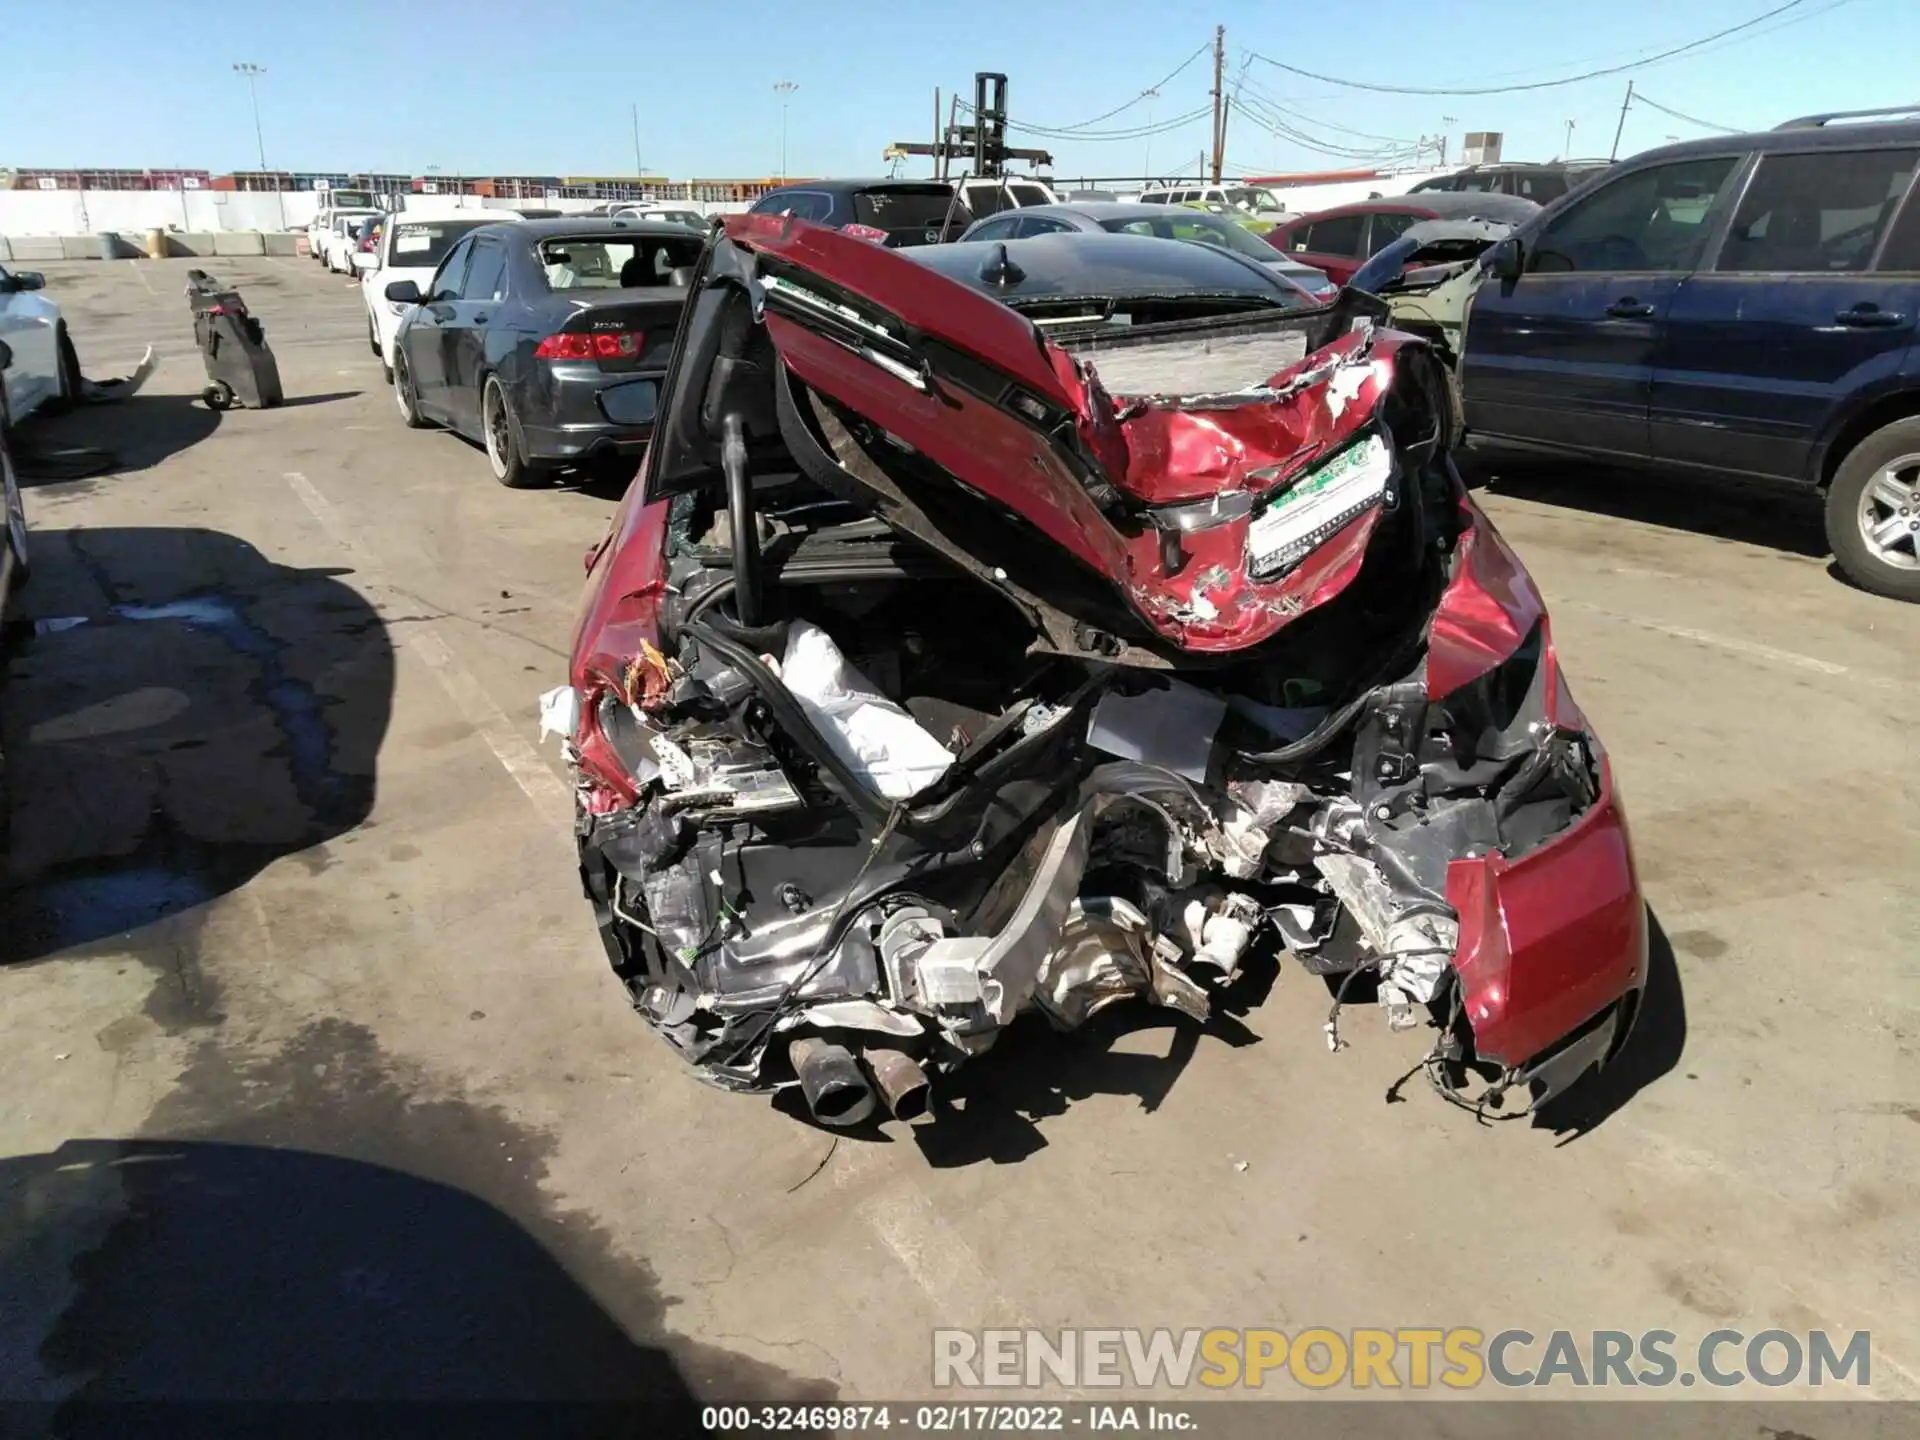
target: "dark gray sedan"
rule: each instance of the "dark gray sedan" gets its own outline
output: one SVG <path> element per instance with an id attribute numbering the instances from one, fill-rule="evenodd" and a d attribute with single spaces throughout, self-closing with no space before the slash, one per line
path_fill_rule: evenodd
<path id="1" fill-rule="evenodd" d="M 659 379 L 665 371 L 687 292 L 685 280 L 702 249 L 705 236 L 669 222 L 587 218 L 513 222 L 481 227 L 459 240 L 424 288 L 407 279 L 386 286 L 385 300 L 410 307 L 395 337 L 394 386 L 399 409 L 409 426 L 440 424 L 484 445 L 496 480 L 512 488 L 534 485 L 560 465 L 630 474 L 651 433 Z"/>
<path id="2" fill-rule="evenodd" d="M 1339 289 L 1322 271 L 1294 261 L 1232 219 L 1189 208 L 1135 203 L 1087 201 L 1028 207 L 1006 212 L 975 223 L 960 237 L 962 241 L 1010 240 L 1066 232 L 1134 234 L 1211 245 L 1265 266 L 1296 285 L 1318 303 L 1331 302 Z"/>

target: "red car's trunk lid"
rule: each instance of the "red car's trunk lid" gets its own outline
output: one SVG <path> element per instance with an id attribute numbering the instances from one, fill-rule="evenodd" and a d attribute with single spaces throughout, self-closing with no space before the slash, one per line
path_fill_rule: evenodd
<path id="1" fill-rule="evenodd" d="M 1158 638 L 1181 650 L 1227 653 L 1258 643 L 1343 590 L 1359 571 L 1398 461 L 1371 424 L 1405 338 L 1359 328 L 1313 350 L 1327 313 L 1234 315 L 1214 328 L 1213 374 L 1238 374 L 1232 389 L 1201 394 L 1110 396 L 1098 377 L 1103 354 L 1169 337 L 1145 334 L 1079 346 L 1049 340 L 1034 323 L 990 296 L 874 246 L 804 222 L 750 215 L 727 222 L 730 242 L 758 257 L 767 332 L 792 376 L 937 464 L 979 496 L 1016 513 L 1073 560 L 1102 576 Z M 1292 327 L 1308 354 L 1275 374 L 1246 374 L 1238 355 L 1273 353 L 1259 345 L 1263 325 L 1268 340 Z M 1207 348 L 1207 327 L 1161 327 L 1176 345 Z"/>

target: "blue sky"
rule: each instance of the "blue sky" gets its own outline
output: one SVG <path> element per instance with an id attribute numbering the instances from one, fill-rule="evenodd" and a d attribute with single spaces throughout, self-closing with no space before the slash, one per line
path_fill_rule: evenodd
<path id="1" fill-rule="evenodd" d="M 1469 87 L 1550 79 L 1634 59 L 1738 23 L 1782 0 L 1432 0 L 1423 4 L 1295 7 L 1227 0 L 1180 20 L 1168 4 L 1113 0 L 1096 7 L 1043 0 L 945 0 L 940 4 L 832 0 L 663 5 L 646 0 L 528 5 L 491 0 L 325 0 L 185 10 L 129 0 L 7 0 L 8 76 L 0 165 L 251 168 L 257 163 L 245 82 L 229 69 L 239 59 L 266 66 L 259 90 L 267 160 L 272 168 L 558 174 L 629 174 L 635 164 L 629 105 L 638 103 L 644 166 L 677 177 L 774 175 L 780 166 L 779 80 L 796 82 L 788 110 L 789 174 L 881 174 L 887 141 L 928 137 L 934 87 L 970 89 L 976 68 L 1008 72 L 1013 120 L 1069 128 L 1127 102 L 1226 26 L 1229 89 L 1244 74 L 1246 112 L 1230 132 L 1228 170 L 1254 172 L 1351 164 L 1269 131 L 1251 112 L 1290 116 L 1299 133 L 1363 152 L 1442 131 L 1504 130 L 1507 158 L 1546 158 L 1562 152 L 1571 118 L 1575 155 L 1607 153 L 1627 75 L 1481 98 L 1369 95 L 1298 78 L 1246 57 L 1250 50 L 1337 77 L 1408 86 Z M 1763 128 L 1801 112 L 1920 101 L 1910 59 L 1920 53 L 1920 4 L 1913 0 L 1804 0 L 1799 8 L 1706 50 L 1631 72 L 1650 100 L 1720 126 Z M 1209 122 L 1201 116 L 1170 134 L 1106 141 L 1014 139 L 1053 148 L 1059 177 L 1169 172 L 1205 146 Z M 1203 56 L 1165 86 L 1152 111 L 1157 124 L 1206 105 L 1210 68 Z M 1642 106 L 1628 115 L 1621 153 L 1711 132 Z M 1147 123 L 1143 102 L 1094 128 L 1113 131 Z"/>

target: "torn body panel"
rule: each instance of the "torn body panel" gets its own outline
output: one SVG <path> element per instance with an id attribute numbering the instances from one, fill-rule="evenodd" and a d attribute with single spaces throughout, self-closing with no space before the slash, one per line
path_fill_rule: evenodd
<path id="1" fill-rule="evenodd" d="M 1630 851 L 1604 754 L 1567 693 L 1537 590 L 1452 471 L 1439 370 L 1418 342 L 1347 319 L 1288 370 L 1234 394 L 1107 396 L 1097 357 L 994 300 L 863 245 L 853 274 L 830 233 L 756 216 L 714 240 L 693 287 L 647 468 L 594 553 L 575 633 L 572 691 L 549 705 L 577 771 L 582 878 L 610 958 L 644 1017 L 710 1081 L 740 1090 L 798 1084 L 821 1124 L 920 1115 L 929 1089 L 1028 1012 L 1068 1029 L 1115 1002 L 1138 997 L 1200 1019 L 1254 946 L 1282 947 L 1344 998 L 1363 979 L 1395 1027 L 1431 1021 L 1435 1083 L 1557 1090 L 1618 1047 L 1645 974 L 1645 932 Z"/>

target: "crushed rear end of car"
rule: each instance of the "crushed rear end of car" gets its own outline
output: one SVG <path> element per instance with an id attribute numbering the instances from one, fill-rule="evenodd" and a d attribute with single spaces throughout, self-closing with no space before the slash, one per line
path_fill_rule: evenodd
<path id="1" fill-rule="evenodd" d="M 1342 1007 L 1371 1000 L 1391 1027 L 1432 1029 L 1422 1068 L 1442 1096 L 1486 1114 L 1519 1115 L 1618 1052 L 1645 979 L 1647 937 L 1630 844 L 1605 751 L 1571 698 L 1537 589 L 1457 478 L 1445 373 L 1422 342 L 1380 327 L 1380 302 L 1356 293 L 1332 308 L 1291 313 L 1163 303 L 1116 319 L 1087 298 L 1025 311 L 852 238 L 777 217 L 744 217 L 714 239 L 695 281 L 644 471 L 590 562 L 569 681 L 543 703 L 576 768 L 581 873 L 611 962 L 644 1018 L 709 1081 L 740 1090 L 798 1085 L 815 1120 L 837 1126 L 923 1115 L 944 1078 L 1029 1012 L 1066 1031 L 1116 1002 L 1157 1003 L 1205 1023 L 1220 992 L 1268 952 L 1322 980 L 1331 1006 L 1324 1033 L 1299 1038 L 1338 1049 Z"/>

